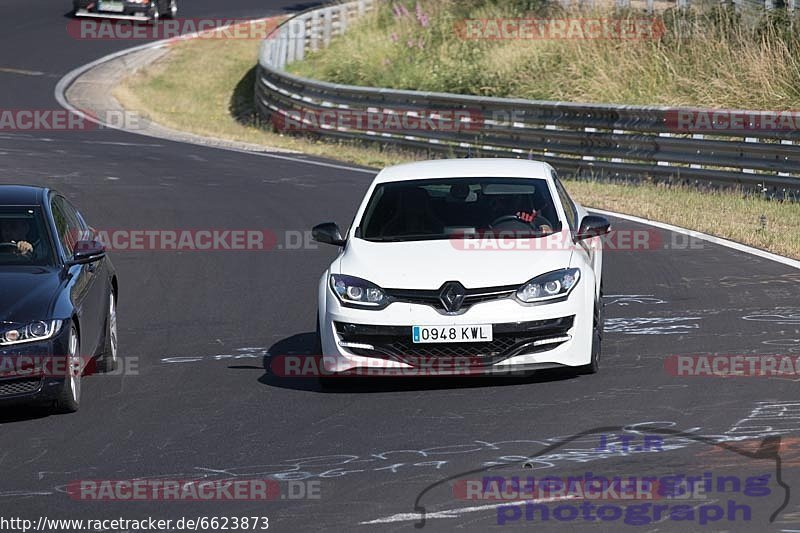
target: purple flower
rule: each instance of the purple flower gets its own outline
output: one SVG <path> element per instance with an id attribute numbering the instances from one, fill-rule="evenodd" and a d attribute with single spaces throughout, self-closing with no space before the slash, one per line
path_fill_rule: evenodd
<path id="1" fill-rule="evenodd" d="M 399 40 L 399 35 L 395 32 L 390 35 L 390 38 L 393 43 L 397 43 Z"/>
<path id="2" fill-rule="evenodd" d="M 418 1 L 415 6 L 415 14 L 418 21 L 423 27 L 427 27 L 429 20 L 428 16 L 424 12 L 421 5 Z"/>

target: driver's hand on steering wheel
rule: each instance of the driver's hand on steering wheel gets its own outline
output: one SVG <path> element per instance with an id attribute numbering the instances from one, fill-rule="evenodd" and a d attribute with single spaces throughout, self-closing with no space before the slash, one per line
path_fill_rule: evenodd
<path id="1" fill-rule="evenodd" d="M 517 212 L 516 217 L 523 221 L 528 223 L 535 227 L 543 233 L 548 234 L 553 233 L 553 228 L 547 223 L 542 223 L 545 219 L 539 215 L 538 211 L 534 211 L 532 212 Z M 538 219 L 540 222 L 536 223 Z"/>
<path id="2" fill-rule="evenodd" d="M 17 251 L 18 253 L 23 255 L 33 253 L 33 246 L 29 242 L 25 241 L 19 241 L 16 243 Z"/>

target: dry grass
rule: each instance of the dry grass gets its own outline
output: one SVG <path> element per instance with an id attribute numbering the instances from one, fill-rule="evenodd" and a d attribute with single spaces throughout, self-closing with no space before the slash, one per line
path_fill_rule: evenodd
<path id="1" fill-rule="evenodd" d="M 199 41 L 180 42 L 165 59 L 129 78 L 114 93 L 127 107 L 143 111 L 165 126 L 200 134 L 270 146 L 286 148 L 372 167 L 381 167 L 419 157 L 406 152 L 326 142 L 313 142 L 300 138 L 278 135 L 262 130 L 247 121 L 253 110 L 253 85 L 252 70 L 256 60 L 257 43 L 245 41 Z M 730 239 L 795 258 L 800 259 L 800 204 L 784 204 L 743 197 L 734 193 L 699 193 L 691 189 L 667 188 L 650 185 L 634 186 L 600 182 L 568 181 L 566 185 L 578 201 L 585 205 L 634 215 L 665 222 Z M 762 214 L 767 218 L 766 228 L 762 230 L 759 220 Z"/>
<path id="2" fill-rule="evenodd" d="M 253 103 L 254 79 L 254 67 L 257 61 L 258 42 L 250 40 L 201 40 L 181 41 L 162 59 L 123 81 L 114 91 L 114 95 L 127 109 L 135 109 L 164 126 L 201 135 L 303 152 L 307 154 L 329 157 L 333 155 L 340 160 L 368 166 L 381 166 L 387 162 L 394 163 L 402 161 L 406 157 L 391 149 L 381 151 L 347 143 L 314 142 L 310 140 L 274 133 L 259 127 Z M 198 72 L 208 73 L 198 77 Z"/>
<path id="3" fill-rule="evenodd" d="M 670 188 L 648 184 L 640 186 L 598 182 L 568 181 L 566 186 L 577 201 L 584 205 L 659 221 L 732 240 L 800 260 L 800 204 L 771 202 L 730 192 L 701 193 L 689 188 Z M 764 228 L 760 222 L 763 215 L 767 221 Z"/>
<path id="4" fill-rule="evenodd" d="M 595 11 L 565 12 L 549 6 L 528 11 L 536 3 L 523 0 L 420 0 L 421 11 L 428 17 L 428 24 L 421 24 L 415 12 L 416 0 L 401 0 L 385 4 L 355 26 L 329 48 L 312 55 L 305 61 L 290 66 L 296 74 L 347 84 L 535 99 L 651 105 L 683 105 L 753 109 L 792 110 L 800 104 L 800 37 L 779 20 L 742 21 L 718 7 L 705 9 L 700 13 L 678 16 L 673 10 L 659 15 L 665 30 L 659 39 L 547 39 L 463 40 L 453 28 L 463 19 L 528 18 L 601 18 L 642 19 L 647 16 L 636 12 L 620 13 L 604 7 Z M 407 5 L 408 15 L 392 14 L 391 5 Z"/>

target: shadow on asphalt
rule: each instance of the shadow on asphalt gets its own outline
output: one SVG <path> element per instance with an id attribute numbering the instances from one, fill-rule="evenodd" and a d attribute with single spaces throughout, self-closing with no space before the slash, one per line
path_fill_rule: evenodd
<path id="1" fill-rule="evenodd" d="M 271 346 L 268 355 L 263 358 L 264 375 L 257 380 L 262 384 L 273 387 L 320 393 L 376 393 L 447 389 L 479 388 L 517 385 L 578 379 L 574 373 L 562 369 L 542 370 L 527 375 L 509 376 L 478 376 L 406 377 L 358 377 L 349 376 L 329 378 L 323 382 L 316 377 L 289 377 L 277 375 L 271 367 L 275 357 L 290 355 L 296 356 L 313 355 L 316 338 L 315 332 L 298 334 L 282 339 Z"/>
<path id="2" fill-rule="evenodd" d="M 3 405 L 0 411 L 0 425 L 4 424 L 27 421 L 48 417 L 53 414 L 47 406 L 37 405 L 19 404 L 15 404 Z"/>

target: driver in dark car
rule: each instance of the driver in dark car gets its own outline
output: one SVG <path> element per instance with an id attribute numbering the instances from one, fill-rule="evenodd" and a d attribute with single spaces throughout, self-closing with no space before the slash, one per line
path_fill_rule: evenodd
<path id="1" fill-rule="evenodd" d="M 30 227 L 27 221 L 23 219 L 8 219 L 0 221 L 0 243 L 8 243 L 16 245 L 15 253 L 19 255 L 33 256 L 34 246 L 27 240 Z"/>

